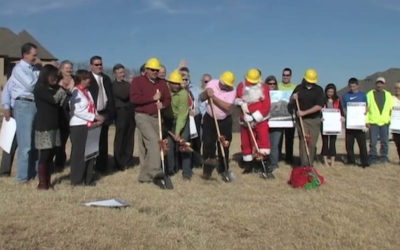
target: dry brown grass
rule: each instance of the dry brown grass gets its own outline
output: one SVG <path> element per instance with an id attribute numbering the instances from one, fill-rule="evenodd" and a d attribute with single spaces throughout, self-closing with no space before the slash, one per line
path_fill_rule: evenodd
<path id="1" fill-rule="evenodd" d="M 15 184 L 14 178 L 0 178 L 0 249 L 220 249 L 400 249 L 400 166 L 392 164 L 376 166 L 366 169 L 345 166 L 339 162 L 335 168 L 327 168 L 317 164 L 317 169 L 326 179 L 326 184 L 315 190 L 306 191 L 291 188 L 287 183 L 290 172 L 290 167 L 281 163 L 280 169 L 276 171 L 276 180 L 266 181 L 255 175 L 243 175 L 234 160 L 230 165 L 236 176 L 236 181 L 231 184 L 224 183 L 214 174 L 215 180 L 205 181 L 200 178 L 201 171 L 196 168 L 192 182 L 184 182 L 179 174 L 173 177 L 175 189 L 171 191 L 160 190 L 153 184 L 138 184 L 137 179 L 139 168 L 137 167 L 102 178 L 96 187 L 71 187 L 67 179 L 56 185 L 54 191 L 40 192 L 35 189 L 37 182 L 33 181 L 26 185 Z M 113 197 L 118 197 L 130 203 L 131 207 L 123 209 L 90 208 L 81 206 L 81 202 Z M 232 144 L 232 152 L 239 152 L 238 135 L 234 135 L 235 140 Z M 343 140 L 338 140 L 338 153 L 344 153 Z M 391 158 L 397 161 L 394 145 L 390 144 Z M 58 178 L 68 175 L 69 169 L 54 177 Z"/>

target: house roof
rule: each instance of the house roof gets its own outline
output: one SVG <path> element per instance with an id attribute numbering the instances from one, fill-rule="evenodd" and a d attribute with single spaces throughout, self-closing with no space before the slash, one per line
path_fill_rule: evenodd
<path id="1" fill-rule="evenodd" d="M 24 43 L 30 42 L 36 45 L 38 51 L 38 55 L 41 60 L 57 60 L 57 58 L 55 57 L 46 49 L 30 34 L 25 30 L 22 31 L 18 34 L 13 33 L 9 28 L 0 27 L 0 56 L 6 56 L 12 58 L 21 58 L 21 48 Z"/>

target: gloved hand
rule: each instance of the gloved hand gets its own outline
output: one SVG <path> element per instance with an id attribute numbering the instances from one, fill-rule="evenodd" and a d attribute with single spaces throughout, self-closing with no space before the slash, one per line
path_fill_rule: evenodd
<path id="1" fill-rule="evenodd" d="M 240 106 L 241 106 L 242 111 L 246 114 L 249 113 L 248 107 L 247 103 L 243 102 Z"/>
<path id="2" fill-rule="evenodd" d="M 244 116 L 244 120 L 247 122 L 252 122 L 254 120 L 253 116 L 249 115 L 250 114 L 245 114 Z"/>

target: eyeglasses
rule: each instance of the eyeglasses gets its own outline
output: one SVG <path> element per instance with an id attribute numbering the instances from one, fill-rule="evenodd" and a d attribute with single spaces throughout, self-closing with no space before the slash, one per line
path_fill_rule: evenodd
<path id="1" fill-rule="evenodd" d="M 94 64 L 94 66 L 102 66 L 102 63 L 98 63 L 100 64 Z"/>
<path id="2" fill-rule="evenodd" d="M 267 82 L 268 85 L 277 85 L 277 83 L 275 82 Z"/>
<path id="3" fill-rule="evenodd" d="M 282 74 L 282 76 L 286 76 L 287 77 L 291 76 L 291 74 Z"/>

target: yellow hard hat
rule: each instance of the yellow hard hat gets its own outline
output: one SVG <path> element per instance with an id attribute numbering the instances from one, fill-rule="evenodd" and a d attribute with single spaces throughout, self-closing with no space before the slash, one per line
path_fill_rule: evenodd
<path id="1" fill-rule="evenodd" d="M 253 69 L 249 69 L 246 74 L 245 79 L 249 82 L 253 84 L 259 83 L 260 81 L 260 76 L 261 78 L 260 71 L 258 69 L 252 68 Z"/>
<path id="2" fill-rule="evenodd" d="M 145 68 L 156 69 L 154 70 L 159 70 L 161 69 L 161 65 L 160 61 L 156 58 L 151 58 L 147 60 L 145 64 Z"/>
<path id="3" fill-rule="evenodd" d="M 303 77 L 304 79 L 305 80 L 310 83 L 315 84 L 317 83 L 317 72 L 313 69 L 307 69 L 305 72 Z"/>
<path id="4" fill-rule="evenodd" d="M 234 86 L 235 77 L 233 73 L 230 71 L 227 71 L 223 72 L 220 76 L 220 80 L 223 84 L 227 86 L 232 87 Z"/>
<path id="5" fill-rule="evenodd" d="M 170 73 L 168 77 L 168 82 L 171 82 L 177 84 L 182 84 L 183 80 L 182 81 L 182 76 L 178 71 L 174 71 Z"/>

